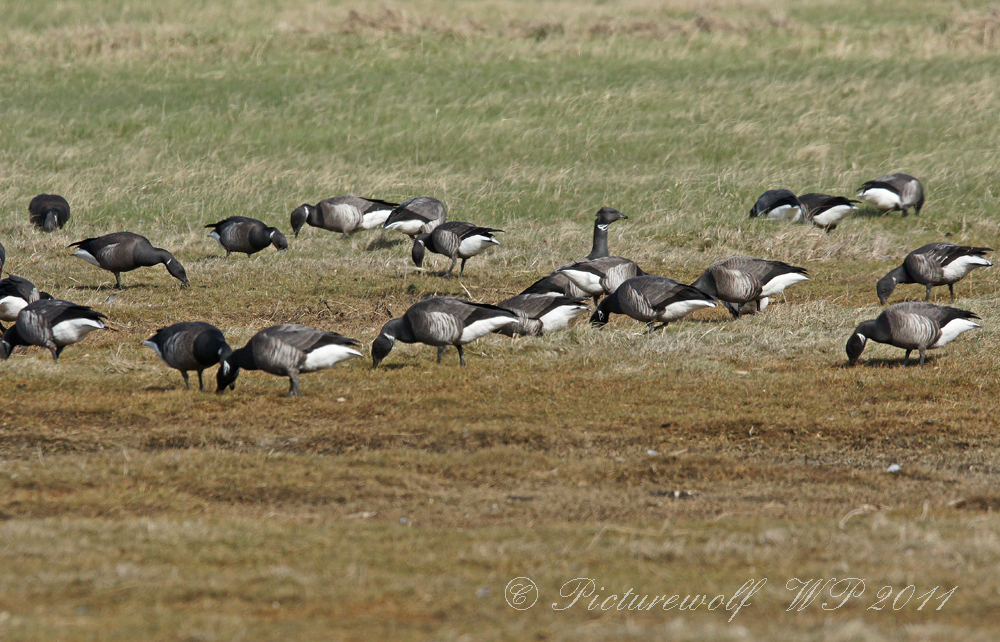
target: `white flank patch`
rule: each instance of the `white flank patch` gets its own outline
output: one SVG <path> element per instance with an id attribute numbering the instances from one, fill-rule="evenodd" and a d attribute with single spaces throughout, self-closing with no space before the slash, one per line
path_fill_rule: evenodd
<path id="1" fill-rule="evenodd" d="M 17 296 L 6 296 L 0 300 L 0 320 L 11 322 L 16 320 L 18 313 L 28 304 L 25 300 Z"/>
<path id="2" fill-rule="evenodd" d="M 344 360 L 363 356 L 360 352 L 347 346 L 334 344 L 321 347 L 309 353 L 300 371 L 303 372 L 310 372 L 330 368 L 339 362 Z"/>
<path id="3" fill-rule="evenodd" d="M 56 345 L 69 345 L 83 340 L 92 331 L 105 328 L 104 324 L 99 321 L 88 319 L 71 319 L 57 324 L 52 327 L 53 339 Z"/>
<path id="4" fill-rule="evenodd" d="M 369 212 L 363 215 L 361 226 L 362 229 L 371 229 L 382 225 L 387 219 L 392 210 L 390 209 L 386 209 L 384 210 L 378 210 Z"/>
<path id="5" fill-rule="evenodd" d="M 956 319 L 951 321 L 942 328 L 941 335 L 937 342 L 928 347 L 937 348 L 947 344 L 961 334 L 969 330 L 975 329 L 980 327 L 978 324 L 968 319 Z"/>
<path id="6" fill-rule="evenodd" d="M 975 268 L 992 266 L 991 262 L 981 257 L 971 255 L 958 258 L 943 267 L 943 275 L 946 281 L 954 282 L 963 278 Z"/>
<path id="7" fill-rule="evenodd" d="M 82 249 L 78 249 L 80 250 L 75 251 L 73 255 L 84 260 L 89 263 L 95 266 L 100 267 L 100 265 L 96 258 L 92 254 Z"/>
<path id="8" fill-rule="evenodd" d="M 416 219 L 408 219 L 394 222 L 388 225 L 386 229 L 393 229 L 408 235 L 413 236 L 419 234 L 424 223 L 422 220 Z"/>
<path id="9" fill-rule="evenodd" d="M 786 287 L 799 282 L 809 280 L 805 275 L 798 273 L 785 273 L 774 278 L 763 286 L 761 297 L 769 297 L 781 293 Z"/>
<path id="10" fill-rule="evenodd" d="M 713 302 L 706 300 L 685 300 L 669 304 L 665 308 L 656 318 L 661 321 L 667 322 L 679 319 L 696 310 L 707 307 L 716 307 Z"/>
<path id="11" fill-rule="evenodd" d="M 899 195 L 892 191 L 882 188 L 872 188 L 859 193 L 859 198 L 866 201 L 881 210 L 890 210 L 898 207 L 902 204 Z"/>
<path id="12" fill-rule="evenodd" d="M 797 222 L 801 217 L 801 210 L 799 207 L 791 205 L 781 205 L 770 210 L 767 215 L 770 220 L 786 221 Z"/>
<path id="13" fill-rule="evenodd" d="M 825 226 L 837 223 L 847 216 L 850 212 L 856 209 L 854 206 L 844 205 L 839 205 L 830 208 L 813 218 L 817 224 Z"/>
<path id="14" fill-rule="evenodd" d="M 600 282 L 602 276 L 586 271 L 567 268 L 561 270 L 572 282 L 589 295 L 596 295 L 604 293 L 604 289 Z"/>
<path id="15" fill-rule="evenodd" d="M 482 235 L 475 235 L 462 240 L 458 251 L 458 255 L 463 258 L 469 258 L 476 255 L 491 245 L 501 245 L 498 240 Z"/>
<path id="16" fill-rule="evenodd" d="M 168 365 L 164 359 L 159 345 L 153 341 L 147 340 L 143 341 L 141 345 L 151 348 L 156 354 L 156 355 L 164 364 Z"/>
<path id="17" fill-rule="evenodd" d="M 490 333 L 499 328 L 517 321 L 517 319 L 512 317 L 496 316 L 474 322 L 464 328 L 458 342 L 460 344 L 464 344 Z"/>
<path id="18" fill-rule="evenodd" d="M 587 307 L 577 304 L 563 305 L 541 316 L 539 320 L 542 322 L 544 332 L 559 330 L 565 328 L 573 320 L 584 313 L 590 311 Z"/>

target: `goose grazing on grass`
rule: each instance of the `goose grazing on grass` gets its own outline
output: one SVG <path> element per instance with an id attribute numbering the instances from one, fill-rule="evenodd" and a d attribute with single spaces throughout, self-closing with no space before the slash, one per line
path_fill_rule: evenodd
<path id="1" fill-rule="evenodd" d="M 291 226 L 296 238 L 304 224 L 330 231 L 342 233 L 345 238 L 358 229 L 370 229 L 381 226 L 398 204 L 376 199 L 369 199 L 348 195 L 325 199 L 314 205 L 302 204 L 291 213 Z"/>
<path id="2" fill-rule="evenodd" d="M 861 201 L 819 193 L 809 193 L 797 197 L 804 210 L 803 219 L 812 223 L 816 226 L 822 228 L 827 232 L 831 232 L 836 228 L 837 224 L 858 208 L 854 205 Z"/>
<path id="3" fill-rule="evenodd" d="M 56 229 L 64 226 L 70 218 L 70 207 L 66 199 L 60 195 L 50 194 L 41 194 L 33 197 L 29 204 L 29 219 L 31 223 L 47 232 L 52 232 Z"/>
<path id="4" fill-rule="evenodd" d="M 496 232 L 503 232 L 503 230 L 478 226 L 466 222 L 451 221 L 441 224 L 429 233 L 420 234 L 415 237 L 411 256 L 417 268 L 421 268 L 426 250 L 446 256 L 453 261 L 444 276 L 451 276 L 457 260 L 461 258 L 460 278 L 464 272 L 466 260 L 482 252 L 492 245 L 500 245 L 499 241 L 492 234 Z"/>
<path id="5" fill-rule="evenodd" d="M 901 173 L 893 173 L 865 183 L 858 189 L 858 197 L 883 212 L 898 210 L 902 211 L 903 217 L 907 216 L 909 208 L 914 208 L 915 213 L 919 214 L 924 203 L 924 191 L 921 182 L 912 176 Z"/>
<path id="6" fill-rule="evenodd" d="M 0 280 L 0 321 L 11 323 L 16 321 L 19 313 L 25 306 L 41 299 L 53 299 L 47 292 L 40 292 L 35 285 L 28 280 L 12 274 L 8 277 Z M 0 332 L 5 329 L 0 323 Z"/>
<path id="7" fill-rule="evenodd" d="M 645 274 L 633 261 L 622 257 L 608 256 L 592 260 L 587 259 L 571 263 L 561 267 L 558 271 L 564 274 L 581 290 L 587 295 L 593 297 L 595 305 L 602 295 L 613 293 L 627 279 Z"/>
<path id="8" fill-rule="evenodd" d="M 770 220 L 797 222 L 802 219 L 802 205 L 794 193 L 786 189 L 775 189 L 766 191 L 759 197 L 750 211 L 750 217 L 764 217 Z"/>
<path id="9" fill-rule="evenodd" d="M 475 303 L 451 297 L 436 297 L 413 304 L 402 316 L 386 323 L 372 345 L 373 367 L 377 367 L 392 349 L 396 340 L 406 343 L 424 343 L 438 348 L 437 362 L 440 363 L 447 346 L 456 346 L 462 367 L 466 365 L 462 346 L 500 328 L 518 322 L 518 316 L 514 313 L 494 305 Z"/>
<path id="10" fill-rule="evenodd" d="M 73 255 L 91 264 L 113 273 L 116 279 L 115 288 L 122 289 L 120 273 L 134 270 L 140 267 L 151 266 L 161 263 L 165 265 L 170 275 L 181 281 L 184 287 L 189 284 L 184 268 L 169 251 L 153 247 L 147 238 L 130 232 L 117 232 L 94 238 L 90 238 L 74 243 L 69 246 L 79 248 Z"/>
<path id="11" fill-rule="evenodd" d="M 892 270 L 877 282 L 876 290 L 881 304 L 885 304 L 897 285 L 901 283 L 918 283 L 926 286 L 926 300 L 930 299 L 932 286 L 947 285 L 951 296 L 951 301 L 955 300 L 953 285 L 977 268 L 992 266 L 991 262 L 984 258 L 985 253 L 993 250 L 987 247 L 960 246 L 947 243 L 931 243 L 909 253 L 905 258 L 902 265 Z"/>
<path id="12" fill-rule="evenodd" d="M 437 199 L 430 197 L 416 197 L 406 201 L 399 205 L 389 214 L 382 226 L 383 228 L 397 230 L 411 237 L 432 232 L 439 225 L 445 222 L 447 214 L 444 204 Z"/>
<path id="13" fill-rule="evenodd" d="M 766 307 L 770 297 L 783 292 L 786 287 L 798 282 L 808 280 L 806 268 L 792 266 L 784 262 L 740 256 L 722 259 L 710 265 L 696 281 L 690 285 L 705 293 L 722 301 L 734 318 L 739 318 L 744 313 L 758 312 Z"/>
<path id="14" fill-rule="evenodd" d="M 331 368 L 342 360 L 364 356 L 354 348 L 359 342 L 336 333 L 296 324 L 282 324 L 263 329 L 254 335 L 244 347 L 233 351 L 221 359 L 217 375 L 217 392 L 222 394 L 227 386 L 232 387 L 241 369 L 250 370 L 262 370 L 271 374 L 290 377 L 289 397 L 299 397 L 298 378 L 300 374 Z"/>
<path id="15" fill-rule="evenodd" d="M 960 309 L 920 302 L 904 302 L 887 307 L 876 319 L 865 321 L 858 325 L 845 346 L 850 365 L 856 364 L 869 339 L 877 342 L 891 345 L 906 350 L 903 365 L 908 365 L 911 352 L 917 349 L 920 356 L 919 365 L 924 366 L 926 350 L 943 346 L 964 332 L 981 327 L 971 319 L 980 319 L 976 314 Z"/>
<path id="16" fill-rule="evenodd" d="M 624 314 L 647 324 L 647 333 L 651 333 L 700 308 L 716 306 L 711 297 L 695 287 L 682 284 L 670 278 L 651 275 L 642 275 L 625 280 L 611 295 L 602 300 L 590 320 L 592 325 L 602 327 L 609 321 L 611 314 Z M 662 322 L 659 326 L 653 326 L 656 321 Z"/>
<path id="17" fill-rule="evenodd" d="M 18 314 L 16 324 L 7 329 L 0 340 L 0 358 L 7 359 L 15 346 L 32 345 L 48 348 L 56 362 L 65 346 L 80 342 L 92 331 L 106 327 L 102 321 L 107 316 L 88 307 L 57 299 L 40 299 L 25 306 Z"/>
<path id="18" fill-rule="evenodd" d="M 214 230 L 208 235 L 216 240 L 225 249 L 227 258 L 234 252 L 245 253 L 249 256 L 264 249 L 273 244 L 277 250 L 285 250 L 289 246 L 286 237 L 276 228 L 268 226 L 260 220 L 242 216 L 233 216 L 205 226 Z"/>
<path id="19" fill-rule="evenodd" d="M 494 331 L 507 336 L 539 336 L 545 333 L 565 328 L 572 320 L 590 310 L 586 304 L 586 297 L 571 297 L 555 294 L 523 293 L 500 302 L 497 306 L 514 313 L 518 318 L 516 323 L 504 326 Z"/>
<path id="20" fill-rule="evenodd" d="M 188 371 L 193 370 L 197 371 L 200 391 L 204 391 L 203 372 L 206 368 L 218 363 L 232 352 L 221 330 L 207 322 L 181 322 L 160 329 L 141 345 L 151 348 L 164 364 L 181 372 L 187 389 L 190 390 Z"/>

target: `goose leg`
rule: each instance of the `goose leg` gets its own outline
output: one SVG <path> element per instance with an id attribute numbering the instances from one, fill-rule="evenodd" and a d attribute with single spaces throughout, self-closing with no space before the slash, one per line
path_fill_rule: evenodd
<path id="1" fill-rule="evenodd" d="M 290 388 L 287 397 L 299 397 L 298 374 L 297 372 L 293 372 L 289 374 L 290 382 Z"/>
<path id="2" fill-rule="evenodd" d="M 461 278 L 461 277 L 464 273 L 464 269 L 467 259 L 463 258 L 461 264 L 459 277 Z"/>
<path id="3" fill-rule="evenodd" d="M 58 358 L 63 350 L 64 346 L 56 346 L 54 343 L 50 342 L 46 345 L 52 354 L 54 361 L 58 361 Z"/>
<path id="4" fill-rule="evenodd" d="M 181 371 L 182 376 L 184 380 L 185 384 L 187 390 L 190 390 L 189 376 L 187 371 Z M 200 371 L 199 373 L 199 379 L 200 377 Z"/>
<path id="5" fill-rule="evenodd" d="M 912 350 L 908 349 L 905 353 L 903 364 L 904 367 L 908 365 L 910 356 Z"/>
<path id="6" fill-rule="evenodd" d="M 444 276 L 447 277 L 451 276 L 454 268 L 457 262 L 457 258 L 452 258 L 452 262 L 451 265 L 448 270 L 445 274 Z"/>
<path id="7" fill-rule="evenodd" d="M 446 348 L 445 346 L 439 346 L 438 348 L 437 363 L 440 364 L 442 360 L 442 358 Z"/>
<path id="8" fill-rule="evenodd" d="M 198 369 L 199 388 L 201 392 L 205 391 L 203 380 L 203 371 Z"/>
<path id="9" fill-rule="evenodd" d="M 456 347 L 458 351 L 460 358 L 460 365 L 462 366 L 466 366 L 466 361 L 465 361 L 463 348 L 461 345 L 457 345 Z"/>
<path id="10" fill-rule="evenodd" d="M 113 272 L 114 276 L 115 276 L 116 280 L 115 288 L 119 290 L 123 290 L 120 280 L 120 272 Z"/>
<path id="11" fill-rule="evenodd" d="M 921 347 L 920 349 L 919 347 L 919 356 L 920 354 L 919 364 L 921 368 L 924 366 L 925 359 L 926 349 Z"/>
<path id="12" fill-rule="evenodd" d="M 653 327 L 652 321 L 650 324 L 650 328 L 648 333 L 651 333 L 661 329 L 667 326 L 669 322 L 665 322 L 659 325 L 660 326 Z"/>
<path id="13" fill-rule="evenodd" d="M 931 297 L 931 291 L 932 287 L 929 283 L 926 287 L 926 294 L 925 301 L 929 301 Z"/>
<path id="14" fill-rule="evenodd" d="M 955 297 L 953 288 L 953 284 L 949 283 L 948 286 L 951 298 L 951 301 L 953 302 L 955 301 Z"/>

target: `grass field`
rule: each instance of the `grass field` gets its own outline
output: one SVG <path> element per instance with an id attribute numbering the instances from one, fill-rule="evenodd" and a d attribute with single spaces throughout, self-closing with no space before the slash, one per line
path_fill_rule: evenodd
<path id="1" fill-rule="evenodd" d="M 45 291 L 103 311 L 112 327 L 66 349 L 57 365 L 42 349 L 19 350 L 0 369 L 0 640 L 995 640 L 1000 632 L 999 335 L 1000 297 L 996 268 L 980 269 L 956 286 L 958 306 L 980 314 L 983 327 L 930 354 L 926 367 L 901 367 L 902 350 L 870 343 L 859 367 L 846 368 L 845 343 L 856 324 L 879 313 L 874 283 L 913 249 L 932 240 L 995 247 L 1000 240 L 1000 80 L 996 75 L 1000 15 L 989 3 L 894 2 L 876 14 L 869 3 L 688 1 L 312 3 L 251 1 L 218 3 L 0 2 L 0 232 L 9 271 L 29 278 Z M 430 293 L 496 303 L 589 249 L 594 213 L 606 204 L 630 216 L 610 228 L 610 249 L 652 272 L 690 283 L 714 260 L 743 253 L 806 266 L 812 280 L 792 287 L 761 314 L 732 322 L 722 310 L 702 311 L 652 336 L 623 316 L 598 331 L 581 321 L 566 331 L 532 339 L 485 338 L 467 347 L 468 367 L 425 346 L 398 345 L 377 371 L 366 357 L 302 378 L 300 399 L 286 399 L 287 380 L 247 371 L 225 395 L 191 391 L 141 343 L 163 325 L 196 318 L 217 324 L 236 347 L 266 325 L 293 321 L 340 332 L 369 346 L 384 323 Z M 425 194 L 445 201 L 451 219 L 504 228 L 502 246 L 470 260 L 462 281 L 437 276 L 448 262 L 433 254 L 427 271 L 414 270 L 402 235 L 360 231 L 349 238 L 307 227 L 285 252 L 226 258 L 202 226 L 241 213 L 285 230 L 294 207 L 341 193 L 398 200 Z M 896 170 L 921 177 L 929 198 L 919 217 L 862 210 L 833 232 L 747 219 L 755 197 L 770 187 L 850 195 L 865 181 Z M 184 263 L 192 286 L 182 290 L 161 266 L 123 274 L 124 291 L 109 302 L 114 277 L 71 256 L 70 242 L 122 229 L 144 234 Z M 69 226 L 48 236 L 28 225 L 27 202 L 40 192 L 65 195 L 74 210 Z M 525 611 L 509 607 L 509 581 L 530 577 L 539 601 Z M 666 596 L 671 610 L 635 608 L 634 596 Z M 891 301 L 923 299 L 923 287 L 904 284 Z M 794 600 L 806 580 L 819 581 L 816 600 Z"/>

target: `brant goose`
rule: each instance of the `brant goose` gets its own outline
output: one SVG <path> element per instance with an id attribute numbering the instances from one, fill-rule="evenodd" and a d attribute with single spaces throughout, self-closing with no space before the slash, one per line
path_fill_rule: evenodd
<path id="1" fill-rule="evenodd" d="M 430 197 L 414 197 L 397 206 L 388 216 L 382 226 L 386 229 L 395 229 L 411 237 L 432 232 L 435 228 L 446 220 L 447 211 L 443 203 L 437 199 Z"/>
<path id="2" fill-rule="evenodd" d="M 565 328 L 573 320 L 589 310 L 586 304 L 586 297 L 570 297 L 552 293 L 523 293 L 497 303 L 497 306 L 514 313 L 518 318 L 516 323 L 504 326 L 494 331 L 507 336 L 533 336 Z"/>
<path id="3" fill-rule="evenodd" d="M 766 307 L 770 297 L 783 292 L 786 287 L 800 281 L 808 280 L 806 268 L 792 266 L 784 262 L 741 256 L 722 259 L 710 265 L 692 285 L 710 296 L 721 300 L 734 318 L 739 318 L 744 313 L 758 312 Z"/>
<path id="4" fill-rule="evenodd" d="M 90 238 L 74 243 L 69 246 L 79 248 L 73 255 L 114 274 L 116 281 L 115 288 L 122 289 L 119 273 L 130 271 L 142 267 L 163 263 L 171 275 L 182 282 L 183 286 L 187 286 L 189 282 L 183 267 L 167 250 L 153 247 L 147 238 L 130 232 L 116 232 L 94 238 Z"/>
<path id="5" fill-rule="evenodd" d="M 761 216 L 770 220 L 798 222 L 802 217 L 802 205 L 794 193 L 786 189 L 775 189 L 766 191 L 759 197 L 750 211 L 750 218 Z"/>
<path id="6" fill-rule="evenodd" d="M 289 376 L 290 382 L 289 397 L 299 396 L 298 374 L 330 368 L 342 360 L 364 356 L 353 347 L 359 342 L 336 333 L 296 324 L 283 324 L 266 328 L 256 333 L 244 347 L 233 351 L 221 359 L 217 375 L 217 392 L 222 394 L 227 386 L 232 387 L 241 369 L 250 370 L 261 370 L 279 376 Z"/>
<path id="7" fill-rule="evenodd" d="M 330 231 L 342 233 L 345 238 L 358 229 L 370 229 L 382 225 L 392 211 L 398 204 L 376 199 L 367 199 L 351 195 L 323 199 L 317 205 L 302 204 L 291 213 L 291 226 L 296 238 L 304 224 Z"/>
<path id="8" fill-rule="evenodd" d="M 33 197 L 28 206 L 30 222 L 37 227 L 41 228 L 46 232 L 51 232 L 58 228 L 62 228 L 70 218 L 70 206 L 63 196 L 52 194 L 41 194 Z"/>
<path id="9" fill-rule="evenodd" d="M 809 193 L 797 197 L 803 208 L 803 220 L 811 222 L 816 226 L 822 228 L 827 232 L 833 231 L 838 223 L 857 209 L 855 205 L 861 201 L 819 193 Z"/>
<path id="10" fill-rule="evenodd" d="M 438 364 L 447 346 L 456 346 L 460 359 L 460 365 L 466 366 L 463 345 L 502 327 L 517 322 L 518 316 L 514 313 L 494 305 L 475 303 L 451 297 L 436 297 L 413 304 L 402 316 L 386 323 L 372 345 L 373 368 L 377 366 L 391 351 L 396 340 L 406 343 L 422 343 L 438 347 Z"/>
<path id="11" fill-rule="evenodd" d="M 569 277 L 557 269 L 546 276 L 541 278 L 524 290 L 520 294 L 554 294 L 577 298 L 589 296 L 575 284 Z M 629 218 L 616 209 L 605 206 L 598 210 L 595 221 L 593 232 L 592 250 L 586 259 L 596 259 L 610 256 L 607 239 L 609 225 L 618 220 L 625 220 Z M 566 264 L 561 267 L 566 267 L 571 264 Z"/>
<path id="12" fill-rule="evenodd" d="M 80 342 L 93 330 L 106 328 L 102 320 L 107 316 L 88 307 L 57 299 L 40 299 L 26 305 L 18 314 L 16 324 L 5 331 L 0 340 L 0 358 L 7 359 L 15 346 L 23 345 L 33 345 L 48 348 L 56 362 L 65 346 Z"/>
<path id="13" fill-rule="evenodd" d="M 686 285 L 666 277 L 650 275 L 642 275 L 625 280 L 614 292 L 602 300 L 590 320 L 592 325 L 603 327 L 609 320 L 611 314 L 625 314 L 639 321 L 647 323 L 647 333 L 651 333 L 684 316 L 698 309 L 706 307 L 715 307 L 712 297 L 692 286 Z M 653 326 L 656 321 L 662 322 L 659 326 Z"/>
<path id="14" fill-rule="evenodd" d="M 918 215 L 924 203 L 924 195 L 923 188 L 919 180 L 909 175 L 901 173 L 893 173 L 865 183 L 858 189 L 858 197 L 884 212 L 901 210 L 903 217 L 907 216 L 909 207 L 913 207 Z"/>
<path id="15" fill-rule="evenodd" d="M 908 365 L 911 352 L 917 349 L 920 356 L 919 365 L 924 366 L 926 350 L 943 346 L 964 332 L 981 327 L 971 319 L 980 319 L 976 314 L 960 309 L 921 302 L 905 302 L 886 307 L 876 319 L 865 321 L 857 326 L 847 343 L 846 350 L 850 365 L 856 364 L 868 340 L 891 345 L 906 350 L 903 365 Z"/>
<path id="16" fill-rule="evenodd" d="M 881 304 L 885 304 L 897 285 L 901 283 L 918 283 L 926 286 L 926 300 L 930 299 L 932 286 L 947 285 L 951 296 L 951 301 L 955 301 L 953 284 L 967 276 L 973 269 L 991 266 L 991 262 L 984 258 L 984 254 L 993 250 L 987 247 L 960 246 L 947 243 L 931 243 L 909 253 L 900 266 L 892 270 L 877 282 L 876 290 Z"/>
<path id="17" fill-rule="evenodd" d="M 586 259 L 573 262 L 562 267 L 558 271 L 564 274 L 581 290 L 587 295 L 593 297 L 595 305 L 600 297 L 605 294 L 611 294 L 627 279 L 645 274 L 634 261 L 613 255 L 596 259 Z"/>
<path id="18" fill-rule="evenodd" d="M 45 292 L 40 292 L 34 284 L 23 278 L 12 274 L 8 277 L 0 280 L 0 321 L 11 323 L 16 321 L 20 311 L 28 304 L 43 299 L 52 299 L 51 295 Z M 0 332 L 5 329 L 0 323 Z"/>
<path id="19" fill-rule="evenodd" d="M 218 222 L 206 225 L 205 228 L 214 228 L 209 236 L 217 240 L 220 245 L 227 251 L 226 258 L 233 252 L 245 253 L 249 256 L 264 249 L 273 244 L 277 250 L 285 250 L 288 246 L 287 238 L 276 228 L 268 226 L 260 220 L 242 216 L 232 216 Z"/>
<path id="20" fill-rule="evenodd" d="M 1 273 L 6 260 L 6 252 L 4 246 L 0 242 L 0 273 Z"/>
<path id="21" fill-rule="evenodd" d="M 188 371 L 193 370 L 197 371 L 200 391 L 204 391 L 203 370 L 218 363 L 232 352 L 221 330 L 207 322 L 181 322 L 160 329 L 141 345 L 151 348 L 164 364 L 181 372 L 187 389 L 190 390 Z"/>
<path id="22" fill-rule="evenodd" d="M 501 245 L 494 237 L 493 232 L 504 232 L 500 229 L 481 227 L 466 222 L 450 221 L 437 226 L 432 232 L 420 234 L 415 237 L 411 255 L 413 261 L 418 268 L 422 267 L 425 249 L 452 258 L 452 264 L 444 276 L 450 276 L 458 259 L 462 259 L 459 277 L 462 276 L 467 259 L 479 254 L 492 245 Z"/>

